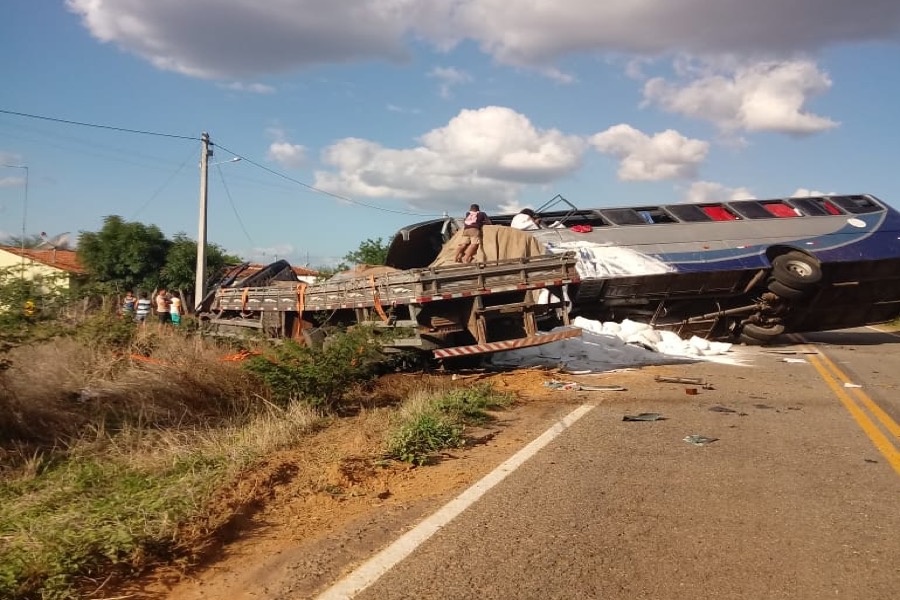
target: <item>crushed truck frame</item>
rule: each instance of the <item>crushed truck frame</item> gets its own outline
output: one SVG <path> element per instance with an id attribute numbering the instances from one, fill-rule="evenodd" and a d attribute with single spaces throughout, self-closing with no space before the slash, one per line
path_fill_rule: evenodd
<path id="1" fill-rule="evenodd" d="M 251 331 L 267 338 L 290 339 L 312 346 L 322 344 L 330 331 L 347 326 L 366 325 L 391 334 L 384 337 L 385 348 L 431 351 L 436 358 L 444 359 L 542 344 L 579 335 L 580 329 L 569 326 L 569 314 L 563 287 L 579 282 L 574 252 L 464 264 L 459 264 L 368 274 L 341 275 L 320 283 L 298 283 L 285 260 L 274 263 L 248 281 L 233 280 L 217 287 L 200 306 L 204 332 L 222 336 L 244 336 Z"/>

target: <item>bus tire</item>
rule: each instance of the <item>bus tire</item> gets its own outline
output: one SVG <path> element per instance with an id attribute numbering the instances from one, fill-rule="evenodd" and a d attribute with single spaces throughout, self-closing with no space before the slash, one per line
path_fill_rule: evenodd
<path id="1" fill-rule="evenodd" d="M 808 290 L 817 284 L 822 279 L 822 273 L 820 265 L 814 258 L 800 252 L 792 251 L 776 257 L 772 262 L 772 276 L 778 282 L 786 286 L 799 290 Z"/>
<path id="2" fill-rule="evenodd" d="M 768 290 L 772 292 L 781 298 L 789 300 L 802 298 L 808 294 L 809 290 L 807 289 L 799 289 L 785 285 L 777 280 L 773 279 L 768 282 Z"/>
<path id="3" fill-rule="evenodd" d="M 769 343 L 779 336 L 784 333 L 785 327 L 780 324 L 776 324 L 764 326 L 751 323 L 747 323 L 742 328 L 740 334 L 741 341 L 750 345 L 759 345 Z"/>

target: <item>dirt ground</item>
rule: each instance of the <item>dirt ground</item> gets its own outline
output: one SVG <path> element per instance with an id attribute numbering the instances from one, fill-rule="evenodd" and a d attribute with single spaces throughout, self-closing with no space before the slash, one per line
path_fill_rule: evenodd
<path id="1" fill-rule="evenodd" d="M 574 381 L 587 385 L 620 385 L 629 389 L 652 384 L 654 375 L 667 373 L 665 366 L 587 375 L 574 375 L 535 369 L 450 376 L 459 384 L 490 382 L 497 390 L 513 394 L 519 400 L 484 428 L 469 432 L 470 442 L 466 447 L 443 453 L 434 464 L 417 468 L 380 458 L 388 422 L 387 411 L 368 410 L 350 418 L 343 418 L 314 435 L 305 446 L 281 452 L 270 457 L 214 502 L 208 522 L 228 521 L 214 548 L 200 549 L 207 557 L 203 564 L 186 569 L 171 567 L 154 571 L 137 584 L 108 593 L 115 597 L 180 600 L 220 598 L 302 598 L 311 596 L 422 517 L 482 477 L 589 396 L 592 401 L 615 401 L 616 391 L 590 392 L 561 391 L 545 386 L 547 380 Z M 391 375 L 378 382 L 394 390 L 418 385 L 423 375 Z"/>

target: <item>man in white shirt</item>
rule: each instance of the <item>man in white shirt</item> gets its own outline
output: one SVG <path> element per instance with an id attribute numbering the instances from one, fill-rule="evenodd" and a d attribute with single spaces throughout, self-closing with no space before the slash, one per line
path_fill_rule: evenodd
<path id="1" fill-rule="evenodd" d="M 513 217 L 510 226 L 513 228 L 521 230 L 535 230 L 540 228 L 540 218 L 536 216 L 533 210 L 529 208 L 526 208 L 521 210 L 518 214 Z"/>

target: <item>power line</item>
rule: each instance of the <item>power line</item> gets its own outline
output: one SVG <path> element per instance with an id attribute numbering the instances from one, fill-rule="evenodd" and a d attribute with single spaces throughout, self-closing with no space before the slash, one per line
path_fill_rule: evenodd
<path id="1" fill-rule="evenodd" d="M 247 157 L 234 152 L 219 144 L 213 144 L 225 151 L 271 174 L 301 186 L 311 191 L 350 203 L 376 210 L 390 213 L 426 217 L 440 217 L 441 215 L 391 209 L 364 202 L 345 196 L 321 189 L 280 172 L 274 170 Z M 187 136 L 112 126 L 94 123 L 90 123 L 0 109 L 0 114 L 6 114 L 58 123 L 144 135 L 196 141 L 200 141 L 201 137 L 193 136 Z"/>
<path id="2" fill-rule="evenodd" d="M 249 234 L 237 210 L 226 182 L 220 165 L 216 165 L 216 169 L 218 173 L 230 204 L 239 225 L 249 242 L 251 246 L 255 246 L 255 243 Z"/>
<path id="3" fill-rule="evenodd" d="M 153 194 L 132 214 L 131 218 L 133 219 L 147 207 L 171 182 L 183 169 L 193 157 L 194 151 L 192 150 L 191 155 L 187 158 L 181 164 Z"/>
<path id="4" fill-rule="evenodd" d="M 93 123 L 89 123 L 50 117 L 0 109 L 0 113 L 41 120 L 73 125 L 137 134 L 179 139 L 200 141 L 200 138 L 196 136 L 187 136 L 118 127 Z"/>
<path id="5" fill-rule="evenodd" d="M 247 162 L 269 173 L 299 185 L 316 193 L 324 195 L 350 203 L 380 211 L 398 214 L 427 217 L 439 217 L 443 215 L 423 213 L 419 213 L 386 208 L 379 206 L 367 203 L 321 189 L 277 171 L 263 165 L 237 153 L 219 144 L 211 144 L 220 148 L 226 152 Z"/>

